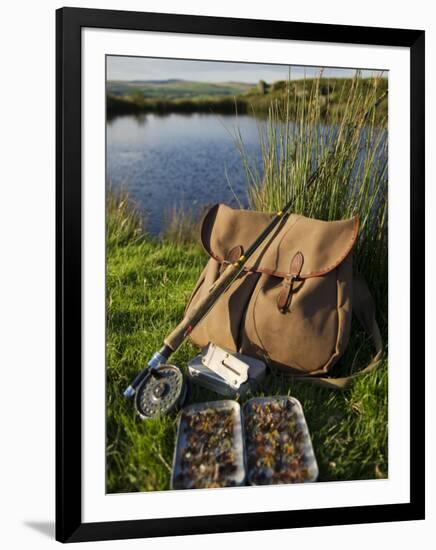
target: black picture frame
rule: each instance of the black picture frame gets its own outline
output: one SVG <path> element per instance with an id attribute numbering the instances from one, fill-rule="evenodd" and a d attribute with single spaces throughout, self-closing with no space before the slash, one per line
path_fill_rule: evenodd
<path id="1" fill-rule="evenodd" d="M 62 542 L 88 541 L 258 530 L 331 525 L 385 522 L 425 519 L 424 499 L 424 414 L 424 272 L 413 268 L 424 263 L 424 178 L 424 79 L 425 31 L 400 29 L 287 22 L 72 8 L 63 8 L 56 11 L 56 178 L 57 182 L 56 309 L 56 364 L 56 539 Z M 211 516 L 82 523 L 81 412 L 82 297 L 81 278 L 82 269 L 81 108 L 81 31 L 84 27 L 214 35 L 407 47 L 410 51 L 411 72 L 410 83 L 410 167 L 411 262 L 410 277 L 411 320 L 410 391 L 410 499 L 409 503 L 318 509 Z"/>

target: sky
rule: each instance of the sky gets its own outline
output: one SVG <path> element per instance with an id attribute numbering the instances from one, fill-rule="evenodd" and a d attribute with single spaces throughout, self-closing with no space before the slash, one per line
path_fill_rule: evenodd
<path id="1" fill-rule="evenodd" d="M 107 80 L 156 80 L 179 79 L 204 82 L 221 82 L 234 81 L 250 83 L 255 83 L 262 79 L 267 82 L 288 79 L 289 71 L 289 65 L 273 65 L 225 62 L 135 57 L 107 56 Z M 291 66 L 291 79 L 315 76 L 319 74 L 320 67 Z M 323 76 L 329 77 L 350 77 L 355 73 L 355 69 L 324 68 Z M 376 71 L 371 70 L 362 71 L 363 76 L 372 76 Z"/>

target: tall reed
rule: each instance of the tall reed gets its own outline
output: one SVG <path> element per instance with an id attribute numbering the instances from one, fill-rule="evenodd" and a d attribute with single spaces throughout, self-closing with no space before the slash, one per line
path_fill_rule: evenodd
<path id="1" fill-rule="evenodd" d="M 263 211 L 278 211 L 292 196 L 294 200 L 293 212 L 325 220 L 344 219 L 356 215 L 360 216 L 360 229 L 356 257 L 357 268 L 366 276 L 379 304 L 382 321 L 386 321 L 387 301 L 388 160 L 387 115 L 380 118 L 377 108 L 382 101 L 386 101 L 386 86 L 379 76 L 369 80 L 363 87 L 361 74 L 357 71 L 351 84 L 333 92 L 342 94 L 345 107 L 339 111 L 331 108 L 329 97 L 321 93 L 320 86 L 321 76 L 308 82 L 305 92 L 297 94 L 289 81 L 281 97 L 271 104 L 266 122 L 258 122 L 261 153 L 260 167 L 251 162 L 246 152 L 241 133 L 237 130 L 234 137 L 246 171 L 249 203 L 251 208 Z M 316 169 L 320 171 L 312 185 L 306 187 L 307 180 Z"/>
<path id="2" fill-rule="evenodd" d="M 119 246 L 142 239 L 144 235 L 144 230 L 143 217 L 140 211 L 130 198 L 126 190 L 115 191 L 110 188 L 106 194 L 106 242 L 108 248 Z"/>

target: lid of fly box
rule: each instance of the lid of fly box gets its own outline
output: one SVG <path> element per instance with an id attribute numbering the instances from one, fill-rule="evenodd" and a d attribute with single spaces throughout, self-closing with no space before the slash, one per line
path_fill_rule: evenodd
<path id="1" fill-rule="evenodd" d="M 248 381 L 242 384 L 237 391 L 229 385 L 225 379 L 203 364 L 202 359 L 209 348 L 205 348 L 203 352 L 194 357 L 188 364 L 188 373 L 190 378 L 195 382 L 197 377 L 198 383 L 220 394 L 233 396 L 238 393 L 243 394 L 254 385 L 261 383 L 265 377 L 266 371 L 266 366 L 261 360 L 239 353 L 231 354 L 236 357 L 248 365 Z"/>

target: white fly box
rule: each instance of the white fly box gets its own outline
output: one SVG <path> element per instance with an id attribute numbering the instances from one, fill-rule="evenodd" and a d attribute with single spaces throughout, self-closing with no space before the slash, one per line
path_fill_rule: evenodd
<path id="1" fill-rule="evenodd" d="M 245 485 L 246 474 L 245 469 L 243 432 L 240 406 L 236 401 L 228 400 L 217 401 L 193 404 L 183 408 L 179 415 L 175 449 L 174 451 L 171 481 L 170 489 L 187 489 L 229 487 Z"/>
<path id="2" fill-rule="evenodd" d="M 256 397 L 245 402 L 243 409 L 243 426 L 245 437 L 245 443 L 247 478 L 248 484 L 255 485 L 313 482 L 318 479 L 318 467 L 310 435 L 301 404 L 296 398 L 289 396 L 272 396 L 270 397 Z"/>
<path id="3" fill-rule="evenodd" d="M 221 395 L 229 397 L 244 396 L 250 389 L 255 390 L 265 378 L 266 370 L 266 366 L 261 360 L 245 355 L 237 353 L 232 353 L 211 343 L 205 349 L 188 363 L 188 375 L 193 383 L 200 385 Z"/>

